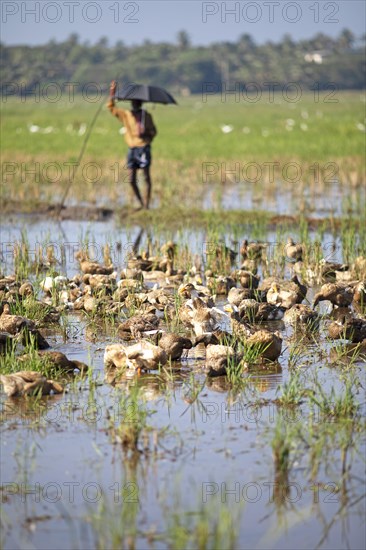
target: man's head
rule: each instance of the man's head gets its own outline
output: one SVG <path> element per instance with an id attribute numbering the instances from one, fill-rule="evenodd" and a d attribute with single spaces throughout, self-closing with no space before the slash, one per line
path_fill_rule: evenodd
<path id="1" fill-rule="evenodd" d="M 132 103 L 132 111 L 137 111 L 141 109 L 142 105 L 142 101 L 141 100 L 137 100 L 133 99 L 131 103 Z"/>

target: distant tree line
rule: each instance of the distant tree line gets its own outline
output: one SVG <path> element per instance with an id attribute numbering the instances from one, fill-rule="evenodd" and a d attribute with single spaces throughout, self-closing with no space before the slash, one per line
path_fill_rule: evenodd
<path id="1" fill-rule="evenodd" d="M 73 83 L 74 90 L 80 91 L 85 84 L 93 82 L 104 88 L 114 78 L 128 82 L 154 83 L 168 88 L 175 93 L 200 93 L 207 82 L 212 83 L 217 91 L 237 85 L 244 87 L 249 83 L 277 83 L 283 86 L 295 81 L 304 89 L 312 89 L 315 83 L 320 87 L 333 83 L 340 89 L 363 89 L 365 84 L 365 37 L 357 39 L 350 30 L 344 29 L 335 39 L 321 33 L 308 40 L 293 40 L 289 34 L 276 43 L 270 41 L 258 46 L 249 34 L 244 34 L 235 42 L 219 42 L 204 46 L 193 46 L 185 30 L 178 33 L 176 43 L 152 43 L 147 40 L 140 45 L 127 46 L 121 41 L 110 47 L 107 38 L 101 38 L 96 44 L 81 43 L 77 34 L 71 34 L 67 40 L 58 43 L 53 41 L 41 46 L 7 46 L 0 43 L 2 94 L 29 93 L 38 86 L 53 82 L 64 88 L 68 82 Z"/>

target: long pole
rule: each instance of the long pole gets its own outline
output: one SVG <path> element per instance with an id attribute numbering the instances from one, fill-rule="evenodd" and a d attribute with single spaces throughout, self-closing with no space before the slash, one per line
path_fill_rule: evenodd
<path id="1" fill-rule="evenodd" d="M 61 211 L 64 207 L 65 202 L 69 192 L 73 183 L 86 148 L 88 142 L 93 128 L 102 108 L 104 104 L 104 100 L 103 100 L 97 110 L 94 116 L 85 136 L 83 144 L 79 154 L 77 164 L 75 169 L 73 172 L 69 182 L 63 194 L 61 202 L 58 206 L 57 211 L 57 216 L 59 216 Z"/>

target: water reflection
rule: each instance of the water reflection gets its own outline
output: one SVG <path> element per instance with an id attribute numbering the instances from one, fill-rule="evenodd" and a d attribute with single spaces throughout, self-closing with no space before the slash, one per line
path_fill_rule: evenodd
<path id="1" fill-rule="evenodd" d="M 21 421 L 20 424 L 29 424 L 33 427 L 36 427 L 42 419 L 46 423 L 54 422 L 59 412 L 57 404 L 63 399 L 63 394 L 56 394 L 54 395 L 37 398 L 18 397 L 8 398 L 1 403 L 1 407 L 0 418 L 3 423 L 8 422 Z"/>

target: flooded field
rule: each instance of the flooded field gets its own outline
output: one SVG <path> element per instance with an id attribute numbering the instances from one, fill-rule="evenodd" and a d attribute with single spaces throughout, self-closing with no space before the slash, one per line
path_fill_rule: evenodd
<path id="1" fill-rule="evenodd" d="M 181 98 L 178 108 L 159 106 L 152 112 L 160 130 L 154 150 L 152 209 L 137 212 L 129 190 L 120 127 L 105 109 L 86 142 L 98 105 L 76 98 L 75 104 L 63 99 L 56 105 L 10 97 L 3 105 L 2 129 L 7 138 L 3 148 L 0 291 L 1 521 L 0 546 L 5 549 L 116 549 L 361 549 L 365 548 L 366 227 L 366 190 L 364 168 L 365 94 L 337 91 L 337 102 L 329 103 L 326 90 L 316 101 L 310 91 L 294 104 L 275 94 L 274 100 L 248 104 L 195 97 Z M 86 151 L 75 177 L 69 173 L 84 145 Z"/>
<path id="2" fill-rule="evenodd" d="M 340 265 L 333 267 L 345 281 L 364 280 L 366 271 L 357 271 L 356 258 L 366 254 L 363 233 L 352 229 L 352 240 L 326 229 L 315 231 L 280 226 L 270 230 L 243 225 L 222 233 L 202 228 L 147 231 L 132 223 L 127 227 L 113 218 L 105 222 L 55 221 L 20 216 L 5 219 L 2 226 L 2 276 L 18 273 L 15 283 L 32 280 L 37 297 L 61 308 L 59 321 L 39 325 L 52 350 L 63 352 L 70 359 L 84 362 L 91 368 L 83 374 L 58 373 L 57 381 L 64 385 L 64 393 L 47 396 L 8 397 L 1 392 L 2 548 L 279 548 L 363 548 L 365 544 L 365 348 L 342 339 L 331 340 L 327 327 L 342 314 L 364 319 L 364 303 L 341 309 L 324 300 L 315 308 L 319 315 L 319 327 L 310 331 L 279 320 L 252 325 L 280 334 L 283 347 L 277 361 L 234 364 L 228 364 L 226 376 L 208 376 L 207 348 L 202 343 L 183 351 L 181 359 L 140 374 L 105 366 L 105 347 L 124 340 L 117 334 L 120 322 L 138 312 L 142 302 L 120 302 L 120 309 L 111 312 L 108 294 L 90 293 L 100 304 L 88 311 L 63 305 L 56 290 L 47 294 L 39 286 L 45 276 L 67 276 L 66 289 L 81 267 L 74 254 L 81 249 L 87 250 L 89 259 L 103 264 L 106 243 L 119 282 L 121 271 L 136 254 L 147 249 L 156 257 L 167 240 L 177 244 L 173 267 L 182 271 L 182 279 L 166 272 L 163 278 L 144 273 L 144 282 L 129 291 L 129 297 L 170 286 L 174 314 L 159 306 L 156 311 L 162 329 L 178 332 L 194 340 L 194 331 L 178 321 L 178 310 L 185 303 L 178 291 L 182 282 L 191 280 L 197 288 L 215 283 L 210 292 L 223 315 L 219 326 L 231 332 L 227 292 L 218 293 L 218 280 L 241 267 L 240 244 L 257 230 L 257 239 L 267 245 L 264 255 L 250 266 L 262 280 L 273 275 L 288 281 L 298 267 L 301 280 L 309 287 L 304 303 L 311 305 L 324 280 L 316 268 L 321 258 Z M 297 241 L 306 239 L 307 256 L 301 267 L 287 260 L 283 251 L 289 234 Z M 25 370 L 18 356 L 36 351 L 18 344 L 11 367 L 5 357 L 1 372 Z M 3 283 L 4 297 L 17 314 L 24 310 L 9 292 L 18 285 Z M 232 262 L 222 261 L 215 251 L 224 244 L 238 253 Z M 54 261 L 47 265 L 47 249 L 52 246 Z M 349 262 L 349 271 L 344 274 L 342 263 Z M 30 370 L 39 370 L 33 358 Z"/>

